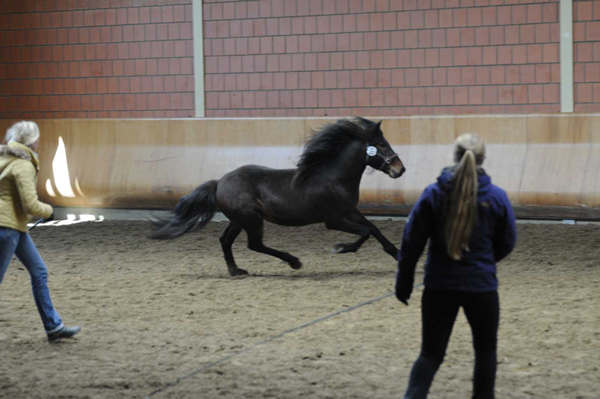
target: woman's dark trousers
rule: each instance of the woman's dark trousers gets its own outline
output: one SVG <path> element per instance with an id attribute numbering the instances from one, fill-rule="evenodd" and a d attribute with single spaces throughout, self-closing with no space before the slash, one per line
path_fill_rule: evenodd
<path id="1" fill-rule="evenodd" d="M 421 351 L 411 370 L 408 388 L 403 399 L 415 399 L 426 398 L 435 374 L 443 360 L 452 330 L 459 308 L 462 307 L 472 331 L 475 356 L 475 361 L 473 381 L 473 399 L 493 399 L 496 370 L 496 362 L 497 334 L 499 322 L 499 300 L 497 291 L 479 293 L 456 291 L 442 291 L 432 290 L 425 288 L 422 298 L 422 344 Z"/>

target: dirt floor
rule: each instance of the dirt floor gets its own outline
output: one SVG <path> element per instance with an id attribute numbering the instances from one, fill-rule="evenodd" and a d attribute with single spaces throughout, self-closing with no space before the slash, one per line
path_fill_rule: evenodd
<path id="1" fill-rule="evenodd" d="M 338 242 L 352 241 L 353 237 L 317 226 L 294 228 L 267 225 L 265 243 L 300 257 L 305 266 L 296 272 L 279 260 L 247 250 L 244 235 L 233 245 L 238 264 L 252 273 L 248 278 L 229 278 L 218 239 L 226 224 L 214 222 L 202 230 L 169 242 L 145 239 L 150 227 L 146 222 L 91 222 L 62 227 L 40 226 L 31 232 L 49 268 L 52 299 L 67 325 L 78 324 L 84 329 L 77 338 L 56 344 L 47 343 L 31 294 L 28 273 L 14 260 L 0 288 L 0 398 L 165 398 L 398 398 L 404 391 L 411 364 L 418 354 L 420 339 L 420 300 L 422 288 L 416 289 L 407 308 L 389 295 L 393 290 L 395 263 L 372 237 L 356 254 L 332 254 L 331 247 Z M 497 398 L 600 398 L 600 225 L 519 224 L 519 243 L 514 253 L 499 266 L 501 313 Z M 463 313 L 455 326 L 446 358 L 432 386 L 431 398 L 465 398 L 470 396 L 473 358 L 470 333 Z M 404 226 L 400 221 L 376 221 L 387 237 L 398 243 Z M 343 309 L 348 311 L 296 330 L 287 331 Z M 373 299 L 379 300 L 357 308 L 352 307 Z M 423 276 L 419 265 L 417 281 Z"/>

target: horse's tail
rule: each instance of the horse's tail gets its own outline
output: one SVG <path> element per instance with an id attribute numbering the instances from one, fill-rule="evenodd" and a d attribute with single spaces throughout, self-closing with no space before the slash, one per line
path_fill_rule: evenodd
<path id="1" fill-rule="evenodd" d="M 218 180 L 211 180 L 204 183 L 191 192 L 180 199 L 175 208 L 173 214 L 170 218 L 160 218 L 152 221 L 153 226 L 153 230 L 149 237 L 157 239 L 171 239 L 182 235 L 187 232 L 204 227 L 213 217 L 217 209 L 216 202 L 216 192 Z"/>

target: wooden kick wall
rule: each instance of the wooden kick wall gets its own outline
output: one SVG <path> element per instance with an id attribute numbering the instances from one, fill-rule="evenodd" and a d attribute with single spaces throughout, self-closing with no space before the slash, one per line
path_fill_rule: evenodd
<path id="1" fill-rule="evenodd" d="M 183 195 L 208 179 L 218 179 L 227 172 L 244 164 L 259 164 L 276 168 L 293 168 L 311 131 L 334 119 L 321 118 L 262 118 L 248 119 L 38 119 L 42 134 L 40 146 L 41 169 L 38 182 L 38 190 L 42 199 L 57 206 L 124 208 L 170 208 Z M 600 219 L 600 114 L 546 114 L 542 115 L 515 115 L 404 117 L 385 118 L 382 126 L 385 135 L 407 167 L 405 175 L 398 179 L 392 179 L 378 171 L 367 170 L 361 183 L 361 206 L 364 211 L 391 214 L 406 214 L 424 187 L 435 180 L 441 168 L 451 163 L 453 141 L 457 135 L 467 132 L 477 133 L 486 139 L 487 157 L 484 166 L 494 182 L 505 189 L 520 217 Z M 12 121 L 2 120 L 0 126 L 4 131 Z"/>

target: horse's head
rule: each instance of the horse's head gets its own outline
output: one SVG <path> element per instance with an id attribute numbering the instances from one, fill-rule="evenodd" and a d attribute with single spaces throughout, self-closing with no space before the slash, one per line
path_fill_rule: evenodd
<path id="1" fill-rule="evenodd" d="M 361 118 L 364 127 L 367 132 L 368 141 L 365 149 L 366 155 L 366 164 L 383 172 L 394 178 L 398 178 L 404 173 L 406 169 L 399 157 L 393 150 L 388 142 L 383 135 L 381 128 L 381 120 L 377 123 Z"/>

